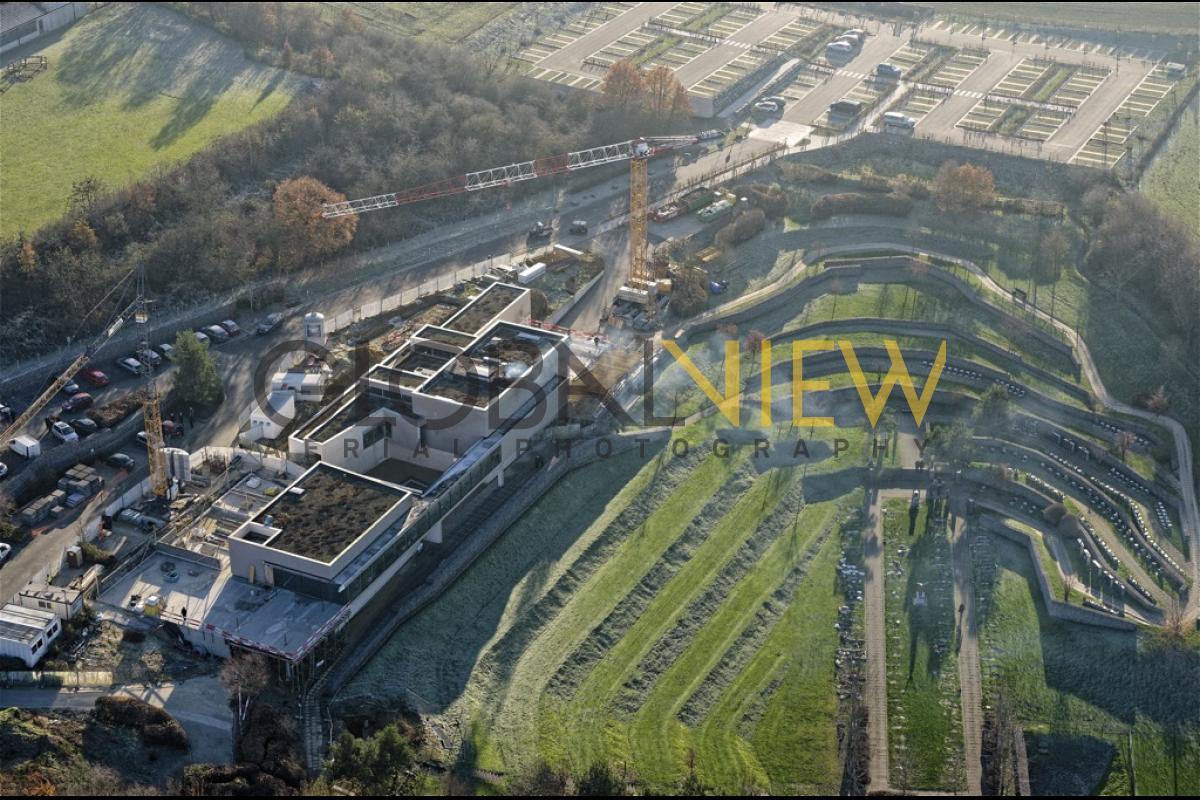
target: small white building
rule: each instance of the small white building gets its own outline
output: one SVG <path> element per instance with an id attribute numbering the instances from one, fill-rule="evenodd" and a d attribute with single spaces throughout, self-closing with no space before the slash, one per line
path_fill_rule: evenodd
<path id="1" fill-rule="evenodd" d="M 47 651 L 50 645 L 61 633 L 63 622 L 51 611 L 27 608 L 12 604 L 8 604 L 0 608 L 0 655 L 21 659 L 27 667 L 33 668 Z"/>
<path id="2" fill-rule="evenodd" d="M 42 582 L 29 584 L 18 592 L 15 598 L 16 604 L 28 609 L 48 611 L 63 620 L 69 620 L 82 611 L 84 604 L 82 590 L 50 585 Z"/>
<path id="3" fill-rule="evenodd" d="M 270 393 L 266 400 L 266 409 L 256 403 L 251 413 L 249 436 L 254 441 L 261 439 L 273 439 L 281 435 L 287 424 L 294 420 L 296 395 L 291 390 L 277 390 Z"/>

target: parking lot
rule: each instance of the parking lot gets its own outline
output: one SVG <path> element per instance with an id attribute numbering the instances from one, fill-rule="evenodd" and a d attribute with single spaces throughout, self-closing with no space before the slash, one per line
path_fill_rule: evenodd
<path id="1" fill-rule="evenodd" d="M 641 67 L 668 66 L 688 90 L 697 114 L 710 115 L 732 102 L 746 83 L 777 65 L 784 51 L 802 44 L 820 48 L 844 29 L 805 17 L 803 9 L 704 2 L 675 3 L 605 3 L 533 43 L 517 54 L 529 77 L 581 89 L 599 90 L 605 72 L 614 62 L 625 59 Z"/>
<path id="2" fill-rule="evenodd" d="M 518 55 L 530 77 L 597 92 L 608 67 L 624 58 L 642 67 L 668 66 L 688 89 L 695 110 L 702 115 L 728 113 L 789 56 L 802 68 L 791 81 L 770 91 L 787 102 L 778 115 L 757 115 L 752 137 L 795 140 L 794 132 L 812 129 L 834 135 L 869 126 L 885 110 L 902 112 L 916 121 L 914 136 L 1108 168 L 1120 159 L 1137 126 L 1175 86 L 1157 55 L 1001 27 L 936 20 L 918 29 L 900 30 L 881 23 L 805 6 L 743 6 L 693 1 L 678 3 L 603 3 L 536 41 Z M 853 25 L 864 26 L 866 38 L 849 52 L 831 55 L 825 48 Z M 859 101 L 862 110 L 851 118 L 829 117 L 829 105 L 842 100 Z M 883 62 L 897 68 L 896 78 L 876 80 L 876 69 Z"/>

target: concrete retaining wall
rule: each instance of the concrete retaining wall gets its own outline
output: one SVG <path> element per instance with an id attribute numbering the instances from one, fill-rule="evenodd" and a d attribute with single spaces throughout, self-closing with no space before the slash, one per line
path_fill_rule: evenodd
<path id="1" fill-rule="evenodd" d="M 1064 621 L 1099 626 L 1124 631 L 1137 631 L 1137 626 L 1132 622 L 1085 608 L 1065 604 L 1055 599 L 1047 578 L 1042 570 L 1041 563 L 1034 544 L 1029 536 L 1000 523 L 984 522 L 983 527 L 1022 546 L 1029 555 L 1041 594 L 1043 602 L 1050 616 Z"/>

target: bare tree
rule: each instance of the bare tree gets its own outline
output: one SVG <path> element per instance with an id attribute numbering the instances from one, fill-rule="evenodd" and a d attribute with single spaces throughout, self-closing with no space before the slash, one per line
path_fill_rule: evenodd
<path id="1" fill-rule="evenodd" d="M 244 722 L 252 701 L 268 685 L 270 678 L 266 657 L 259 653 L 244 653 L 233 657 L 221 668 L 220 679 L 222 684 L 231 695 L 236 696 L 239 724 Z"/>
<path id="2" fill-rule="evenodd" d="M 1121 431 L 1115 435 L 1115 443 L 1119 451 L 1122 461 L 1125 461 L 1128 451 L 1133 444 L 1135 440 L 1134 434 L 1128 431 Z"/>

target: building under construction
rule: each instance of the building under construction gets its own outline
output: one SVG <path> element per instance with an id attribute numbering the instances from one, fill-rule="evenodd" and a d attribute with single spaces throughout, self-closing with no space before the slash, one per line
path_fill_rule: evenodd
<path id="1" fill-rule="evenodd" d="M 206 496 L 195 514 L 181 514 L 151 557 L 107 585 L 101 599 L 112 606 L 169 623 L 195 648 L 224 657 L 241 648 L 262 651 L 292 668 L 315 659 L 323 643 L 338 632 L 429 543 L 441 543 L 444 525 L 470 498 L 478 498 L 505 484 L 505 469 L 524 452 L 530 439 L 557 419 L 568 390 L 566 334 L 529 325 L 531 290 L 495 282 L 441 325 L 426 325 L 290 434 L 288 459 L 228 451 L 220 467 L 208 470 Z"/>

